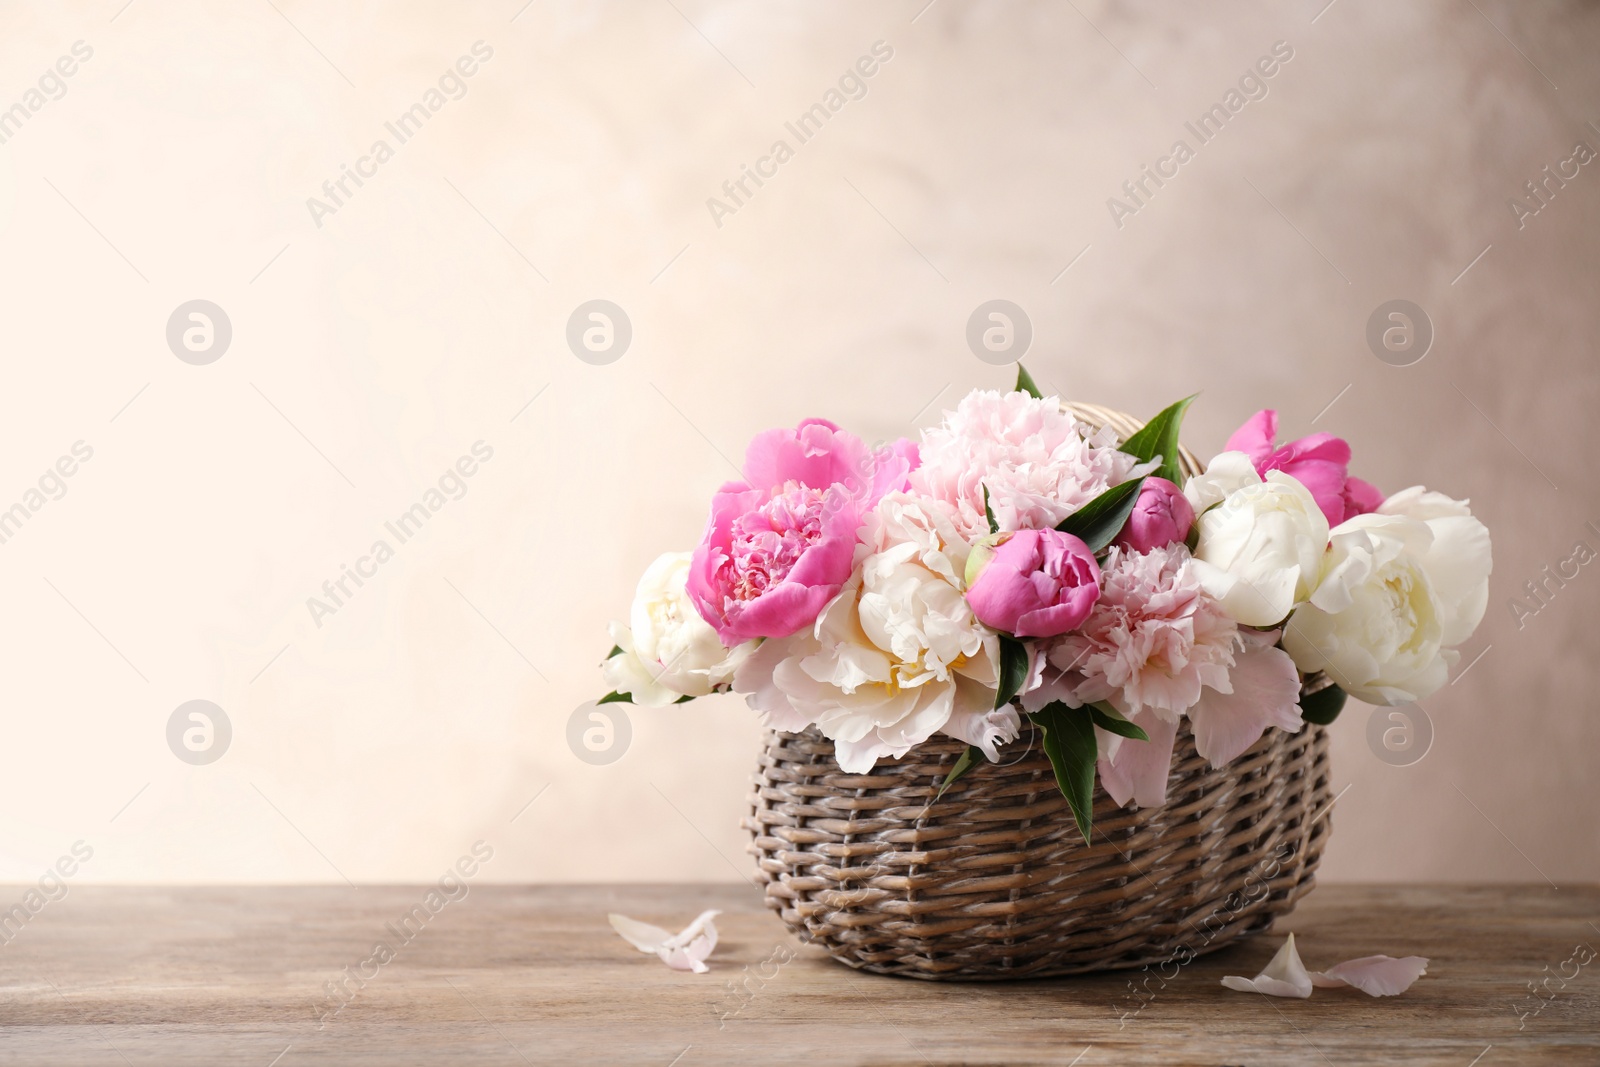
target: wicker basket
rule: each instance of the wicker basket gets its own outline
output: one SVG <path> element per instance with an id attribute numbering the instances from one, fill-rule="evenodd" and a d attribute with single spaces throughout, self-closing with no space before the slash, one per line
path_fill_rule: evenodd
<path id="1" fill-rule="evenodd" d="M 845 774 L 835 760 L 833 745 L 813 727 L 802 734 L 769 732 L 746 819 L 767 902 L 794 933 L 856 969 L 915 978 L 981 980 L 1051 976 L 1154 964 L 1203 954 L 1266 928 L 1310 889 L 1331 824 L 1323 816 L 1330 801 L 1327 734 L 1312 724 L 1293 735 L 1274 729 L 1228 766 L 1214 770 L 1198 755 L 1186 725 L 1178 734 L 1165 806 L 1123 810 L 1097 788 L 1092 843 L 1084 844 L 1032 725 L 1025 720 L 1022 737 L 1002 750 L 1003 764 L 978 764 L 935 802 L 937 788 L 967 745 L 939 734 L 899 760 L 881 760 L 868 775 Z M 1140 423 L 1123 414 L 1085 405 L 1067 406 L 1086 423 L 1111 426 L 1125 439 Z M 1185 452 L 1183 462 L 1192 474 L 1200 465 Z"/>

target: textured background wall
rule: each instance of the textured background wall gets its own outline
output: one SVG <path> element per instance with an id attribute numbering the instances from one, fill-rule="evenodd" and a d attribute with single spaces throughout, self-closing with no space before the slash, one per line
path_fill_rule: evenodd
<path id="1" fill-rule="evenodd" d="M 1359 473 L 1390 491 L 1418 481 L 1470 499 L 1497 539 L 1492 603 L 1462 678 L 1425 702 L 1432 749 L 1409 767 L 1383 762 L 1367 742 L 1369 709 L 1353 705 L 1335 727 L 1336 831 L 1324 870 L 1329 879 L 1574 880 L 1600 877 L 1598 569 L 1590 565 L 1520 621 L 1509 606 L 1526 581 L 1600 539 L 1594 458 L 1600 165 L 1589 163 L 1521 226 L 1506 201 L 1584 142 L 1600 148 L 1600 14 L 1592 4 L 1349 0 L 1244 4 L 904 2 L 888 3 L 252 3 L 9 3 L 0 15 L 0 107 L 23 104 L 0 148 L 0 508 L 18 503 L 79 440 L 94 454 L 0 546 L 0 651 L 5 689 L 0 878 L 31 879 L 79 838 L 95 849 L 79 878 L 110 881 L 385 881 L 431 878 L 481 837 L 497 849 L 483 877 L 508 880 L 735 879 L 747 869 L 736 821 L 760 734 L 736 698 L 631 714 L 632 741 L 619 761 L 592 767 L 568 748 L 568 715 L 599 690 L 606 620 L 624 615 L 636 576 L 657 552 L 695 543 L 709 497 L 754 431 L 824 413 L 871 440 L 910 432 L 968 389 L 1010 381 L 966 349 L 965 320 L 979 302 L 1002 296 L 1024 307 L 1036 332 L 1027 362 L 1050 387 L 1142 413 L 1198 389 L 1188 440 L 1207 455 L 1255 408 L 1276 405 L 1291 436 L 1327 428 L 1352 440 Z M 1161 156 L 1279 40 L 1294 57 L 1137 212 L 1114 223 L 1106 200 Z M 1372 310 L 1397 297 L 1423 306 L 1437 334 L 1426 359 L 1404 368 L 1379 362 L 1363 337 Z M 569 313 L 592 297 L 619 303 L 634 326 L 624 358 L 603 367 L 578 360 L 562 340 Z M 195 698 L 224 708 L 233 733 L 222 759 L 192 767 L 168 750 L 168 717 Z M 232 343 L 208 366 L 179 361 L 164 335 L 174 308 L 199 298 L 225 309 Z M 784 130 L 880 40 L 894 53 L 817 135 L 802 145 Z M 384 531 L 481 440 L 493 454 L 406 544 Z M 386 129 L 480 41 L 493 53 L 404 145 Z M 782 137 L 796 151 L 737 211 L 716 220 L 705 202 Z M 396 551 L 334 614 L 314 620 L 306 602 L 385 537 Z M 345 164 L 371 174 L 336 205 L 321 192 Z M 93 52 L 60 85 L 43 75 L 80 40 Z M 380 137 L 394 157 L 360 164 Z"/>

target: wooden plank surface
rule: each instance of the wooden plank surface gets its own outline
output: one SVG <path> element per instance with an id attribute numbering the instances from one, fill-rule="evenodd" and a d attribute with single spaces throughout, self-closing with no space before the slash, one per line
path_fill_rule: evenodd
<path id="1" fill-rule="evenodd" d="M 1404 996 L 1375 1000 L 1353 990 L 1317 991 L 1309 1001 L 1281 1000 L 1223 990 L 1222 974 L 1255 975 L 1282 939 L 1265 935 L 1147 979 L 1136 972 L 1020 983 L 936 984 L 855 973 L 791 939 L 749 886 L 473 887 L 428 915 L 425 887 L 164 889 L 73 886 L 65 898 L 47 904 L 0 946 L 0 1064 L 210 1065 L 595 1063 L 690 1067 L 700 1064 L 1211 1064 L 1407 1064 L 1492 1067 L 1514 1064 L 1600 1065 L 1600 958 L 1584 963 L 1579 946 L 1600 947 L 1600 888 L 1320 886 L 1279 929 L 1294 931 L 1309 968 L 1372 953 L 1431 956 L 1430 972 Z M 707 976 L 673 972 L 619 940 L 606 923 L 610 910 L 676 929 L 704 907 L 720 907 L 722 939 Z M 342 1011 L 325 989 L 347 970 L 368 975 Z M 395 951 L 389 962 L 372 962 L 379 941 Z M 1528 983 L 1545 981 L 1543 1000 L 1532 1000 Z"/>

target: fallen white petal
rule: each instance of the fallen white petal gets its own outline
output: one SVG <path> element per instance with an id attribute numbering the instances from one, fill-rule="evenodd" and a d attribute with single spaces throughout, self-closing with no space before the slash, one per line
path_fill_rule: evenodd
<path id="1" fill-rule="evenodd" d="M 672 936 L 664 929 L 640 922 L 619 914 L 611 913 L 607 917 L 615 931 L 626 940 L 643 952 L 653 953 Z"/>
<path id="2" fill-rule="evenodd" d="M 715 948 L 719 937 L 713 920 L 721 911 L 707 909 L 677 934 L 670 934 L 665 930 L 613 912 L 607 916 L 615 931 L 642 952 L 656 955 L 669 967 L 676 970 L 691 970 L 697 973 L 706 973 L 709 969 L 703 962 Z"/>
<path id="3" fill-rule="evenodd" d="M 1405 991 L 1421 976 L 1425 974 L 1429 959 L 1413 956 L 1398 959 L 1383 955 L 1375 955 L 1339 963 L 1325 972 L 1310 972 L 1310 979 L 1315 986 L 1327 988 L 1350 985 L 1374 997 L 1396 995 Z"/>
<path id="4" fill-rule="evenodd" d="M 1295 946 L 1294 936 L 1291 932 L 1284 944 L 1261 973 L 1253 979 L 1227 975 L 1221 982 L 1227 988 L 1243 992 L 1256 992 L 1272 996 L 1283 997 L 1306 998 L 1311 995 L 1313 983 L 1300 958 Z"/>

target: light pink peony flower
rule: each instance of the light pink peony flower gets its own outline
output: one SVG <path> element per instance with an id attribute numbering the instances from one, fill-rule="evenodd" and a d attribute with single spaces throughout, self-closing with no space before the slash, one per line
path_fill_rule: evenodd
<path id="1" fill-rule="evenodd" d="M 1104 561 L 1102 593 L 1078 632 L 1066 635 L 1048 654 L 1049 663 L 1063 671 L 1077 703 L 1110 700 L 1127 715 L 1148 709 L 1173 722 L 1199 700 L 1203 685 L 1225 685 L 1238 633 L 1237 625 L 1203 591 L 1192 567 L 1189 552 L 1181 544 L 1140 553 L 1113 547 Z"/>
<path id="2" fill-rule="evenodd" d="M 1253 746 L 1269 726 L 1276 726 L 1294 734 L 1302 727 L 1298 702 L 1300 679 L 1292 661 L 1283 650 L 1272 646 L 1276 633 L 1261 635 L 1251 630 L 1240 630 L 1243 646 L 1229 672 L 1226 691 L 1206 687 L 1187 713 L 1198 753 L 1216 767 L 1224 766 Z M 1159 806 L 1165 802 L 1178 722 L 1147 712 L 1128 716 L 1145 730 L 1150 741 L 1127 740 L 1097 729 L 1102 757 L 1098 763 L 1099 779 L 1109 795 L 1120 805 Z"/>
<path id="3" fill-rule="evenodd" d="M 1140 554 L 1113 546 L 1104 563 L 1102 594 L 1079 631 L 1067 635 L 1051 646 L 1041 684 L 1021 698 L 1030 712 L 1056 699 L 1073 706 L 1104 700 L 1145 730 L 1150 741 L 1127 740 L 1099 730 L 1101 783 L 1119 804 L 1159 805 L 1164 801 L 1177 725 L 1181 716 L 1189 716 L 1198 751 L 1216 767 L 1228 763 L 1256 742 L 1270 725 L 1296 732 L 1300 727 L 1299 676 L 1289 655 L 1273 646 L 1278 635 L 1240 629 L 1202 589 L 1187 548 L 1179 543 Z"/>
<path id="4" fill-rule="evenodd" d="M 809 625 L 849 579 L 862 519 L 885 493 L 905 488 L 907 473 L 916 466 L 916 445 L 906 440 L 876 451 L 827 420 L 807 419 L 794 430 L 776 429 L 757 435 L 748 447 L 743 482 L 728 482 L 715 494 L 705 536 L 693 555 L 686 589 L 701 615 L 729 648 L 749 638 L 787 636 Z"/>
<path id="5" fill-rule="evenodd" d="M 1019 637 L 1055 637 L 1077 627 L 1087 616 L 1099 595 L 1099 570 L 1092 552 L 1080 538 L 1051 529 L 1024 530 L 1002 535 L 992 549 L 983 543 L 973 552 L 982 565 L 969 568 L 966 598 L 978 620 L 990 628 Z"/>
<path id="6" fill-rule="evenodd" d="M 1113 433 L 1089 434 L 1089 430 L 1061 410 L 1058 397 L 1038 399 L 1021 392 L 979 391 L 969 393 L 938 427 L 923 430 L 920 467 L 912 474 L 912 490 L 951 505 L 958 529 L 972 541 L 990 532 L 984 509 L 984 488 L 1001 531 L 1051 528 L 1106 489 L 1153 468 L 1153 464 L 1137 470 L 1137 460 L 1117 450 Z"/>
<path id="7" fill-rule="evenodd" d="M 1195 515 L 1193 507 L 1176 484 L 1164 478 L 1149 476 L 1142 484 L 1139 497 L 1123 529 L 1115 540 L 1116 544 L 1136 552 L 1146 552 L 1156 548 L 1184 542 L 1193 526 Z"/>
<path id="8" fill-rule="evenodd" d="M 1383 501 L 1383 493 L 1368 482 L 1347 475 L 1352 450 L 1346 441 L 1327 433 L 1318 433 L 1275 447 L 1278 419 L 1276 410 L 1264 409 L 1254 415 L 1229 438 L 1224 451 L 1242 451 L 1248 455 L 1263 478 L 1269 470 L 1280 470 L 1304 484 L 1316 500 L 1332 527 L 1356 515 L 1375 511 Z"/>

